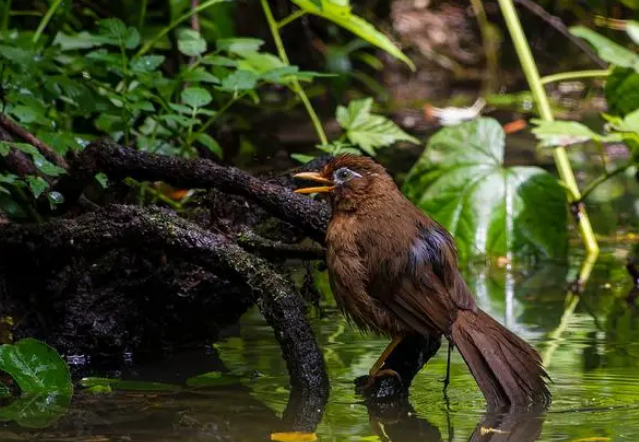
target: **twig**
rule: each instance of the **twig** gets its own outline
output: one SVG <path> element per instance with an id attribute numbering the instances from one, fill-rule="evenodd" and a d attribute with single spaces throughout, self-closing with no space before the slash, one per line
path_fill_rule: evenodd
<path id="1" fill-rule="evenodd" d="M 513 0 L 539 17 L 563 35 L 577 46 L 584 52 L 598 65 L 603 68 L 607 67 L 607 65 L 591 48 L 586 42 L 572 35 L 567 27 L 560 18 L 549 13 L 541 6 L 532 0 Z"/>
<path id="2" fill-rule="evenodd" d="M 242 247 L 248 251 L 254 252 L 267 257 L 309 260 L 325 260 L 325 250 L 318 247 L 306 247 L 295 244 L 289 244 L 279 241 L 274 241 L 260 236 L 248 229 L 244 229 L 237 237 L 236 242 Z"/>
<path id="3" fill-rule="evenodd" d="M 629 163 L 609 172 L 607 172 L 599 176 L 586 186 L 582 193 L 581 197 L 579 201 L 580 202 L 584 201 L 597 187 L 609 179 L 629 169 L 633 164 Z"/>
<path id="4" fill-rule="evenodd" d="M 5 115 L 0 114 L 0 125 L 12 135 L 36 147 L 45 158 L 51 162 L 65 169 L 68 169 L 68 165 L 62 156 L 61 156 L 45 143 L 27 131 L 22 127 Z"/>

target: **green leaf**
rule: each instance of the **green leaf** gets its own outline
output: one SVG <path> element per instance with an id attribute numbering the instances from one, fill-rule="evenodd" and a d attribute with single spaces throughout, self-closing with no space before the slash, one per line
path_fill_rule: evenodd
<path id="1" fill-rule="evenodd" d="M 492 118 L 480 118 L 475 120 L 442 129 L 430 138 L 427 148 L 406 178 L 403 189 L 408 198 L 450 231 L 455 238 L 461 259 L 466 260 L 479 255 L 506 256 L 511 252 L 517 255 L 533 254 L 553 258 L 565 258 L 567 251 L 567 226 L 566 195 L 564 190 L 552 175 L 538 167 L 503 167 L 505 135 L 500 124 Z"/>
<path id="2" fill-rule="evenodd" d="M 261 39 L 251 38 L 238 37 L 234 38 L 218 39 L 216 45 L 218 50 L 241 55 L 251 52 L 257 52 L 265 42 Z"/>
<path id="3" fill-rule="evenodd" d="M 236 91 L 240 91 L 253 89 L 257 83 L 258 77 L 255 73 L 248 71 L 238 70 L 223 79 L 221 87 L 222 90 L 235 92 Z"/>
<path id="4" fill-rule="evenodd" d="M 412 61 L 387 37 L 382 33 L 376 30 L 372 25 L 362 18 L 351 13 L 351 7 L 347 4 L 343 5 L 333 2 L 325 0 L 321 0 L 322 6 L 318 7 L 316 1 L 310 0 L 290 0 L 303 10 L 309 13 L 325 18 L 350 31 L 364 40 L 385 51 L 394 57 L 404 62 L 415 72 L 415 67 Z"/>
<path id="5" fill-rule="evenodd" d="M 175 392 L 181 391 L 182 387 L 171 384 L 157 382 L 135 381 L 106 378 L 88 377 L 80 380 L 79 384 L 84 387 L 88 388 L 101 387 L 109 387 L 115 390 L 144 391 Z"/>
<path id="6" fill-rule="evenodd" d="M 310 155 L 298 154 L 290 154 L 291 158 L 303 164 L 305 164 L 313 160 L 315 157 Z"/>
<path id="7" fill-rule="evenodd" d="M 165 57 L 161 55 L 149 55 L 133 58 L 130 63 L 131 70 L 136 73 L 149 73 L 154 71 L 161 66 L 165 59 Z"/>
<path id="8" fill-rule="evenodd" d="M 288 67 L 279 57 L 269 53 L 245 53 L 242 60 L 238 61 L 238 69 L 253 72 L 259 75 L 273 70 Z"/>
<path id="9" fill-rule="evenodd" d="M 358 146 L 370 155 L 374 157 L 376 148 L 386 146 L 394 143 L 398 141 L 408 141 L 419 145 L 419 140 L 406 133 L 394 123 L 390 120 L 382 116 L 371 114 L 372 99 L 370 98 L 359 100 L 354 100 L 350 102 L 348 108 L 342 106 L 338 106 L 336 114 L 337 120 L 340 125 L 345 131 L 346 135 L 350 142 Z"/>
<path id="10" fill-rule="evenodd" d="M 197 388 L 218 387 L 239 384 L 241 380 L 240 377 L 222 373 L 218 371 L 212 371 L 187 379 L 187 387 Z"/>
<path id="11" fill-rule="evenodd" d="M 43 178 L 35 176 L 25 176 L 25 180 L 30 190 L 35 198 L 38 198 L 44 191 L 48 189 L 49 185 Z"/>
<path id="12" fill-rule="evenodd" d="M 63 392 L 49 392 L 24 394 L 9 404 L 0 408 L 0 421 L 14 421 L 19 425 L 26 428 L 37 428 L 41 429 L 49 427 L 67 413 L 71 402 L 71 391 Z"/>
<path id="13" fill-rule="evenodd" d="M 639 108 L 639 75 L 634 69 L 626 68 L 615 68 L 610 76 L 607 78 L 604 90 L 609 113 L 623 116 Z"/>
<path id="14" fill-rule="evenodd" d="M 207 51 L 207 44 L 198 31 L 190 29 L 183 29 L 178 36 L 178 48 L 181 53 L 188 56 L 198 56 Z"/>
<path id="15" fill-rule="evenodd" d="M 639 69 L 639 56 L 631 51 L 594 31 L 582 26 L 570 27 L 570 32 L 574 35 L 588 41 L 594 48 L 602 59 L 616 66 L 632 68 L 636 70 Z"/>
<path id="16" fill-rule="evenodd" d="M 203 68 L 200 67 L 198 68 L 186 70 L 181 73 L 181 77 L 184 82 L 202 82 L 215 84 L 219 84 L 220 82 L 219 78 L 212 74 L 208 72 Z"/>
<path id="17" fill-rule="evenodd" d="M 99 20 L 98 25 L 100 35 L 103 42 L 121 47 L 121 48 L 132 49 L 136 48 L 140 43 L 140 35 L 137 29 L 132 27 L 128 27 L 120 19 L 114 18 Z"/>
<path id="18" fill-rule="evenodd" d="M 10 152 L 12 147 L 11 144 L 5 141 L 0 141 L 0 155 L 3 156 L 7 156 Z"/>
<path id="19" fill-rule="evenodd" d="M 34 164 L 43 174 L 50 176 L 57 177 L 66 173 L 66 170 L 48 161 L 45 157 L 40 154 L 33 156 Z"/>
<path id="20" fill-rule="evenodd" d="M 205 133 L 201 133 L 197 138 L 197 140 L 207 147 L 211 152 L 215 154 L 218 158 L 222 159 L 223 155 L 223 150 L 219 144 L 214 138 L 209 135 Z"/>
<path id="21" fill-rule="evenodd" d="M 69 371 L 67 365 L 55 349 L 35 339 L 27 338 L 17 341 L 14 345 L 6 344 L 0 346 L 0 369 L 10 374 L 15 380 L 24 393 L 37 393 L 57 391 L 62 392 L 71 392 L 73 388 Z"/>
<path id="22" fill-rule="evenodd" d="M 607 138 L 596 133 L 586 126 L 576 121 L 548 121 L 536 119 L 530 121 L 537 126 L 531 130 L 544 145 L 550 147 L 557 146 L 565 146 L 578 143 L 582 143 L 591 140 L 602 140 Z"/>
<path id="23" fill-rule="evenodd" d="M 634 42 L 635 44 L 639 44 L 639 22 L 631 20 L 627 20 L 629 21 L 626 21 L 626 32 L 629 36 Z"/>
<path id="24" fill-rule="evenodd" d="M 46 124 L 47 122 L 45 115 L 40 112 L 40 110 L 29 106 L 21 105 L 17 105 L 11 110 L 11 114 L 15 116 L 21 123 L 28 124 L 36 122 L 43 124 Z"/>
<path id="25" fill-rule="evenodd" d="M 181 97 L 183 102 L 187 105 L 193 108 L 198 108 L 203 107 L 207 105 L 212 102 L 212 97 L 210 93 L 205 89 L 197 87 L 189 87 L 182 91 Z"/>
<path id="26" fill-rule="evenodd" d="M 61 31 L 56 34 L 56 35 L 52 43 L 54 45 L 58 45 L 62 51 L 69 51 L 81 49 L 88 49 L 99 46 L 103 44 L 103 40 L 98 36 L 93 35 L 86 31 L 83 31 L 73 35 L 68 35 Z"/>

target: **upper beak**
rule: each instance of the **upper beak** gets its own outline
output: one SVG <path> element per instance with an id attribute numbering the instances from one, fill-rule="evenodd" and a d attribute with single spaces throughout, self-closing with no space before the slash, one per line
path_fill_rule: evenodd
<path id="1" fill-rule="evenodd" d="M 327 179 L 322 176 L 317 172 L 304 172 L 293 175 L 294 178 L 307 179 L 305 180 L 315 181 L 319 183 L 323 183 L 328 185 L 313 187 L 301 188 L 294 191 L 296 193 L 302 193 L 307 194 L 311 193 L 328 192 L 334 189 L 335 185 L 331 180 Z"/>

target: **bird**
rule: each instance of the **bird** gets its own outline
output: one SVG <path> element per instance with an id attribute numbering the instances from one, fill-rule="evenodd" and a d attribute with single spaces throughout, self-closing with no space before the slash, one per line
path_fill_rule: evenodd
<path id="1" fill-rule="evenodd" d="M 457 349 L 471 372 L 489 407 L 524 406 L 550 403 L 549 378 L 539 354 L 534 348 L 479 307 L 460 271 L 454 238 L 443 226 L 426 214 L 403 195 L 385 168 L 369 157 L 350 154 L 342 154 L 333 157 L 320 169 L 292 174 L 294 178 L 314 182 L 314 186 L 297 188 L 293 192 L 301 194 L 328 194 L 332 212 L 325 236 L 326 261 L 331 289 L 337 305 L 349 321 L 361 330 L 389 338 L 391 341 L 369 372 L 369 381 L 387 375 L 399 375 L 384 366 L 386 359 L 403 339 L 411 335 L 428 335 L 449 341 L 449 365 L 451 348 Z"/>

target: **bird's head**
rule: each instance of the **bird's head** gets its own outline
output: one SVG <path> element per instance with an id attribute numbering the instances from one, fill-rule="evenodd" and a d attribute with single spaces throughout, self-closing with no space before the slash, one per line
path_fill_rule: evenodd
<path id="1" fill-rule="evenodd" d="M 318 171 L 297 173 L 293 177 L 316 182 L 320 185 L 296 189 L 295 193 L 329 193 L 333 208 L 352 210 L 359 204 L 369 199 L 387 195 L 397 189 L 392 179 L 381 165 L 367 157 L 343 154 L 335 157 Z"/>

